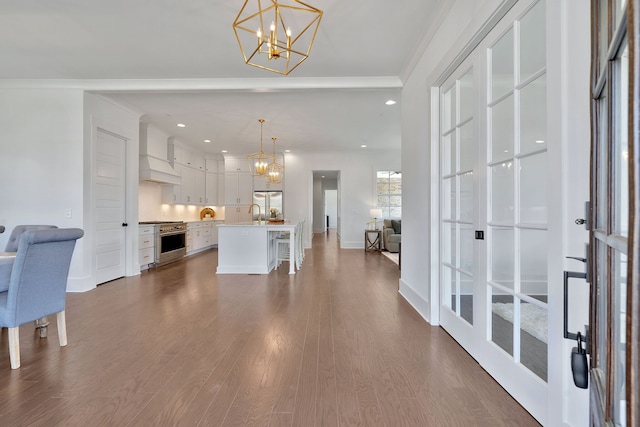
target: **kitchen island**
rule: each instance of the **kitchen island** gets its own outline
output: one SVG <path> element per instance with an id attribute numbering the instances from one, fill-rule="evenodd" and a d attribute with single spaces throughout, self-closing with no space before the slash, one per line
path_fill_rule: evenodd
<path id="1" fill-rule="evenodd" d="M 247 222 L 231 224 L 218 224 L 218 261 L 217 274 L 267 274 L 278 265 L 278 239 L 282 239 L 283 235 L 288 232 L 289 245 L 289 274 L 295 274 L 295 270 L 300 268 L 303 258 L 302 237 L 304 221 L 298 222 L 289 220 L 282 222 Z"/>

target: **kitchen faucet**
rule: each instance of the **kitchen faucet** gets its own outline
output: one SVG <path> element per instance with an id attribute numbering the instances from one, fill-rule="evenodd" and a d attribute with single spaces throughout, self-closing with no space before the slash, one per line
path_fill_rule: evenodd
<path id="1" fill-rule="evenodd" d="M 261 222 L 261 209 L 259 204 L 255 203 L 253 204 L 251 204 L 249 209 L 248 213 L 252 213 L 254 205 L 258 207 L 258 213 L 259 211 L 258 218 L 258 223 L 260 226 Z"/>

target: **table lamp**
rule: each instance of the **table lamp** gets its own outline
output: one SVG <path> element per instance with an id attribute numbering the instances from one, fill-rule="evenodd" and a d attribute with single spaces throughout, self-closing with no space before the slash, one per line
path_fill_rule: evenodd
<path id="1" fill-rule="evenodd" d="M 374 218 L 374 230 L 377 230 L 377 218 L 382 216 L 382 212 L 381 209 L 377 208 L 371 208 L 370 211 L 370 217 Z"/>

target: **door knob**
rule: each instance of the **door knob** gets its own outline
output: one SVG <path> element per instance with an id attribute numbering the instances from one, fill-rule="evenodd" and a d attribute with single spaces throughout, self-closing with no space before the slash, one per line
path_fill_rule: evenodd
<path id="1" fill-rule="evenodd" d="M 127 227 L 128 225 L 128 223 L 124 222 L 122 223 L 122 227 Z"/>

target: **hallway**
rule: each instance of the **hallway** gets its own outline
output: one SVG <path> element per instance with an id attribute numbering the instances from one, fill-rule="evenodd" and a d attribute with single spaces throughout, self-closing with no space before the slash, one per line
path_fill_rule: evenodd
<path id="1" fill-rule="evenodd" d="M 351 249 L 340 251 L 334 230 L 313 236 L 313 243 L 298 274 L 289 276 L 287 264 L 268 275 L 215 275 L 217 250 L 205 252 L 133 277 L 109 282 L 90 292 L 68 295 L 67 314 L 68 347 L 59 348 L 55 320 L 49 328 L 49 339 L 39 339 L 31 324 L 21 327 L 22 369 L 10 371 L 6 328 L 0 338 L 0 426 L 172 426 L 177 425 L 224 426 L 533 426 L 538 425 L 442 328 L 429 326 L 397 292 L 399 271 L 396 265 L 380 254 Z"/>

